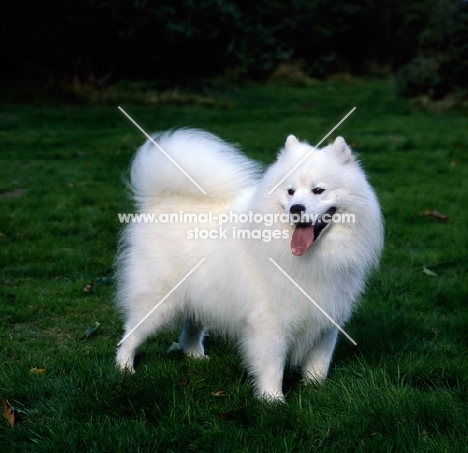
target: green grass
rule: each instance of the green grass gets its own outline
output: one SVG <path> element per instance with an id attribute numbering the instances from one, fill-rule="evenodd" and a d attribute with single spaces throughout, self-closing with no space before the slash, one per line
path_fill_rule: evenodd
<path id="1" fill-rule="evenodd" d="M 122 322 L 112 306 L 113 285 L 95 285 L 90 294 L 82 291 L 87 284 L 111 275 L 119 228 L 117 212 L 133 212 L 122 180 L 134 150 L 145 140 L 141 134 L 114 106 L 3 103 L 0 110 L 0 395 L 16 409 L 17 421 L 14 429 L 0 418 L 0 442 L 3 451 L 240 452 L 467 452 L 468 388 L 468 264 L 466 240 L 468 220 L 468 116 L 462 112 L 428 113 L 394 97 L 391 81 L 333 80 L 304 88 L 248 87 L 218 94 L 220 102 L 208 107 L 121 105 L 148 131 L 188 125 L 207 129 L 241 146 L 250 156 L 270 163 L 289 133 L 316 144 L 354 105 L 358 109 L 337 131 L 355 148 L 380 198 L 386 223 L 386 244 L 380 272 L 372 276 L 365 297 L 346 329 L 359 345 L 355 349 L 341 336 L 329 378 L 323 387 L 301 386 L 295 372 L 286 373 L 287 405 L 270 405 L 254 400 L 247 376 L 232 345 L 218 338 L 208 337 L 205 345 L 211 359 L 205 362 L 190 361 L 177 352 L 165 353 L 178 332 L 160 336 L 142 346 L 137 373 L 132 376 L 119 374 L 114 367 L 115 347 L 122 334 Z M 421 215 L 426 208 L 448 215 L 448 222 Z M 87 339 L 85 330 L 97 321 L 101 324 Z M 423 274 L 424 266 L 438 275 Z M 35 367 L 46 372 L 30 372 Z"/>

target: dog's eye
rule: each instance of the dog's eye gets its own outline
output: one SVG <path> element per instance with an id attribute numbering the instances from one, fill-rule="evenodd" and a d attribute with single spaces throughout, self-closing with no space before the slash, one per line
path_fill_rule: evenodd
<path id="1" fill-rule="evenodd" d="M 294 195 L 295 192 L 294 189 L 288 189 L 288 194 L 290 195 Z"/>
<path id="2" fill-rule="evenodd" d="M 322 193 L 326 190 L 322 188 L 317 188 L 319 187 L 312 189 L 312 193 L 317 195 Z"/>

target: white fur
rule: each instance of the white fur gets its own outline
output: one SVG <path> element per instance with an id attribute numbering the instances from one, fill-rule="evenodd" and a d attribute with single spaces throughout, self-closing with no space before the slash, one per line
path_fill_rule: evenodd
<path id="1" fill-rule="evenodd" d="M 343 139 L 339 136 L 334 143 L 312 153 L 272 194 L 267 194 L 313 147 L 291 135 L 274 163 L 261 175 L 258 165 L 218 138 L 203 131 L 183 129 L 154 136 L 157 142 L 208 194 L 204 195 L 149 141 L 137 153 L 131 167 L 131 181 L 140 213 L 163 214 L 184 212 L 217 214 L 226 212 L 287 213 L 293 204 L 304 205 L 307 213 L 322 215 L 330 206 L 337 207 L 337 213 L 354 213 L 356 223 L 331 223 L 301 257 L 292 255 L 290 245 L 294 226 L 280 222 L 269 227 L 262 224 L 226 224 L 227 239 L 188 239 L 186 230 L 195 228 L 195 224 L 130 223 L 124 228 L 117 264 L 118 284 L 117 303 L 125 318 L 126 334 L 203 258 L 207 258 L 194 273 L 171 294 L 122 344 L 117 352 L 117 366 L 133 371 L 135 351 L 149 336 L 185 319 L 184 328 L 178 341 L 186 354 L 195 357 L 205 357 L 202 341 L 205 327 L 236 339 L 245 365 L 253 378 L 257 396 L 273 400 L 283 400 L 282 381 L 284 367 L 288 364 L 301 366 L 306 379 L 320 382 L 326 377 L 337 337 L 337 329 L 268 259 L 273 258 L 341 327 L 345 324 L 365 286 L 365 276 L 378 262 L 383 243 L 383 228 L 378 201 L 361 168 Z M 233 228 L 284 230 L 290 237 L 267 242 L 260 239 L 232 239 Z M 314 186 L 326 189 L 322 194 L 312 194 Z M 218 227 L 202 223 L 197 227 L 206 229 Z M 294 195 L 288 195 L 288 189 L 294 189 Z"/>

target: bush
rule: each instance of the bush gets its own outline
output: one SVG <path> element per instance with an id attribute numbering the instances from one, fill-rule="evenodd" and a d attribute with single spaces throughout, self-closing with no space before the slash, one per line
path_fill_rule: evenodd
<path id="1" fill-rule="evenodd" d="M 290 2 L 275 0 L 259 0 L 255 3 L 238 0 L 129 0 L 113 2 L 108 0 L 69 0 L 62 2 L 47 0 L 36 2 L 29 0 L 4 0 L 0 25 L 0 61 L 5 62 L 0 69 L 0 75 L 38 78 L 75 79 L 83 83 L 96 83 L 99 87 L 112 79 L 125 78 L 177 81 L 222 74 L 229 70 L 250 78 L 264 78 L 272 73 L 282 61 L 302 61 L 309 76 L 322 77 L 335 72 L 363 72 L 365 60 L 378 59 L 382 56 L 382 43 L 389 42 L 390 30 L 387 21 L 389 14 L 388 0 L 347 0 L 340 2 L 325 0 L 297 0 Z"/>
<path id="2" fill-rule="evenodd" d="M 399 14 L 403 22 L 397 37 L 401 46 L 397 51 L 397 62 L 400 66 L 396 75 L 397 88 L 400 94 L 407 96 L 427 95 L 433 99 L 439 99 L 450 93 L 466 88 L 466 76 L 468 72 L 468 2 L 460 0 L 426 0 L 418 5 L 411 3 L 400 7 Z"/>
<path id="3" fill-rule="evenodd" d="M 442 87 L 443 83 L 443 78 L 440 72 L 440 65 L 436 58 L 428 57 L 414 57 L 409 63 L 404 66 L 397 72 L 396 81 L 396 85 L 398 93 L 403 95 L 412 97 L 420 95 L 428 95 L 432 98 L 436 98 L 440 97 L 443 91 Z"/>

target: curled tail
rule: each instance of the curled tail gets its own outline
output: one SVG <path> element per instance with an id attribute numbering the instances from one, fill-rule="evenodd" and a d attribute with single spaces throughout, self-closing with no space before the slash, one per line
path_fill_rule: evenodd
<path id="1" fill-rule="evenodd" d="M 217 198 L 232 198 L 256 182 L 261 169 L 259 164 L 250 160 L 234 147 L 208 132 L 194 129 L 179 129 L 153 135 L 154 141 L 159 145 L 161 149 L 157 147 L 149 140 L 138 150 L 131 165 L 131 186 L 137 201 L 143 202 L 149 198 L 158 196 L 164 193 L 186 196 Z"/>

